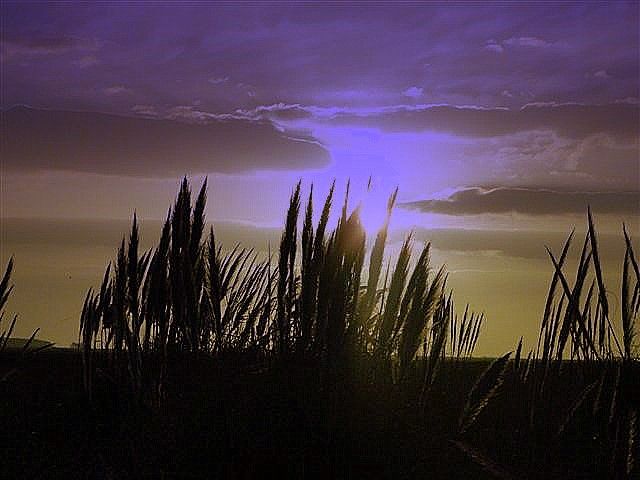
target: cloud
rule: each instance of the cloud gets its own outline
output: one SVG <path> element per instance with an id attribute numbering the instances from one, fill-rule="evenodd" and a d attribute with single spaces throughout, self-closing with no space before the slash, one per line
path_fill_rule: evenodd
<path id="1" fill-rule="evenodd" d="M 143 116 L 153 117 L 157 117 L 158 113 L 154 105 L 135 105 L 130 109 L 134 113 Z"/>
<path id="2" fill-rule="evenodd" d="M 547 41 L 537 37 L 526 36 L 524 37 L 512 37 L 508 39 L 503 42 L 505 45 L 521 47 L 544 48 L 548 48 L 552 47 L 557 44 Z"/>
<path id="3" fill-rule="evenodd" d="M 463 107 L 444 105 L 426 105 L 409 108 L 404 107 L 393 110 L 388 109 L 363 113 L 353 113 L 345 112 L 335 115 L 333 121 L 343 124 L 352 124 L 379 128 L 385 131 L 403 132 L 436 131 L 471 137 L 492 137 L 513 134 L 518 132 L 538 130 L 553 130 L 560 136 L 577 139 L 600 133 L 605 133 L 617 138 L 636 139 L 640 130 L 640 106 L 628 103 L 619 103 L 600 105 L 538 103 L 526 105 L 519 109 Z"/>
<path id="4" fill-rule="evenodd" d="M 550 130 L 525 131 L 503 136 L 471 139 L 454 137 L 450 141 L 460 145 L 457 151 L 464 162 L 464 167 L 458 167 L 458 175 L 465 173 L 471 174 L 460 184 L 516 186 L 542 186 L 564 189 L 568 185 L 582 191 L 603 190 L 638 190 L 640 174 L 640 164 L 638 157 L 639 139 L 621 140 L 602 133 L 576 139 L 565 138 Z M 446 156 L 441 161 L 446 162 Z"/>
<path id="5" fill-rule="evenodd" d="M 193 106 L 177 106 L 169 109 L 165 117 L 172 120 L 179 120 L 196 123 L 206 123 L 216 118 L 218 116 L 197 109 Z"/>
<path id="6" fill-rule="evenodd" d="M 32 35 L 22 37 L 4 38 L 0 43 L 0 50 L 3 59 L 6 59 L 18 56 L 36 56 L 57 55 L 66 53 L 77 50 L 97 50 L 100 46 L 98 41 L 67 35 L 58 35 L 42 36 Z"/>
<path id="7" fill-rule="evenodd" d="M 407 86 L 427 86 L 430 99 L 438 103 L 503 105 L 506 100 L 499 94 L 506 88 L 532 92 L 533 99 L 542 100 L 608 102 L 636 94 L 638 81 L 638 10 L 632 2 L 612 7 L 606 4 L 568 5 L 561 9 L 527 5 L 517 9 L 497 9 L 474 4 L 462 10 L 435 5 L 425 8 L 414 5 L 387 5 L 364 12 L 352 7 L 293 9 L 283 4 L 272 9 L 243 12 L 233 9 L 209 11 L 172 6 L 154 11 L 143 8 L 110 9 L 100 5 L 74 9 L 73 20 L 55 5 L 12 2 L 3 9 L 7 38 L 12 49 L 38 54 L 93 47 L 81 38 L 100 38 L 100 67 L 78 76 L 70 61 L 89 53 L 64 56 L 53 55 L 44 62 L 9 62 L 5 75 L 5 106 L 20 102 L 68 108 L 128 108 L 133 104 L 184 105 L 199 97 L 209 111 L 228 111 L 255 106 L 251 93 L 262 103 L 291 103 L 354 106 L 391 104 Z M 129 104 L 108 105 L 94 87 L 116 72 L 117 79 L 136 91 L 136 99 Z M 596 88 L 584 75 L 605 68 L 617 78 Z M 256 86 L 245 91 L 234 87 L 242 82 Z M 514 106 L 523 97 L 518 95 L 507 102 Z"/>
<path id="8" fill-rule="evenodd" d="M 616 178 L 633 187 L 640 188 L 640 153 L 638 140 L 628 143 L 617 143 L 609 135 L 599 134 L 588 137 L 572 146 L 571 150 L 565 151 L 566 170 L 575 170 L 584 174 L 589 175 L 598 180 L 600 184 L 604 184 Z"/>
<path id="9" fill-rule="evenodd" d="M 562 191 L 543 189 L 502 187 L 489 189 L 478 187 L 460 189 L 445 199 L 433 199 L 402 203 L 401 207 L 426 212 L 453 215 L 501 214 L 516 213 L 531 215 L 545 215 L 578 214 L 585 213 L 589 204 L 594 212 L 604 214 L 625 214 L 640 215 L 640 191 L 630 192 L 586 192 Z"/>
<path id="10" fill-rule="evenodd" d="M 114 85 L 103 89 L 103 91 L 106 95 L 111 96 L 125 94 L 131 94 L 132 92 L 130 89 L 122 85 Z"/>
<path id="11" fill-rule="evenodd" d="M 236 88 L 246 93 L 247 97 L 251 98 L 255 98 L 256 96 L 256 87 L 252 85 L 241 82 L 236 84 Z"/>
<path id="12" fill-rule="evenodd" d="M 532 104 L 523 109 L 456 107 L 445 105 L 400 105 L 384 107 L 339 108 L 280 103 L 236 110 L 233 114 L 215 114 L 216 118 L 233 118 L 270 120 L 284 126 L 308 129 L 328 145 L 336 145 L 331 133 L 348 135 L 362 128 L 381 130 L 371 134 L 386 141 L 367 146 L 351 144 L 350 148 L 352 155 L 358 148 L 399 159 L 412 182 L 424 174 L 425 151 L 429 152 L 430 162 L 438 162 L 438 173 L 450 172 L 458 180 L 449 180 L 458 184 L 520 186 L 543 185 L 554 188 L 570 185 L 585 191 L 593 189 L 624 190 L 637 188 L 640 172 L 638 157 L 639 139 L 633 125 L 639 122 L 633 112 L 640 112 L 637 102 L 629 101 L 605 106 L 542 104 Z M 395 144 L 393 155 L 384 150 Z"/>
<path id="13" fill-rule="evenodd" d="M 411 98 L 418 98 L 422 96 L 423 94 L 423 88 L 414 86 L 407 88 L 403 93 L 404 96 Z"/>
<path id="14" fill-rule="evenodd" d="M 487 41 L 484 48 L 487 50 L 497 53 L 503 53 L 504 51 L 504 47 L 500 44 L 494 40 L 493 39 L 488 41 Z"/>
<path id="15" fill-rule="evenodd" d="M 224 77 L 212 77 L 208 79 L 208 82 L 213 85 L 218 85 L 224 83 L 226 83 L 229 79 L 228 75 Z"/>
<path id="16" fill-rule="evenodd" d="M 560 43 L 549 42 L 537 37 L 526 36 L 524 37 L 512 37 L 500 42 L 494 39 L 491 39 L 486 42 L 484 48 L 490 51 L 501 54 L 505 52 L 505 48 L 521 47 L 536 48 L 549 48 L 561 45 Z"/>
<path id="17" fill-rule="evenodd" d="M 606 80 L 612 78 L 610 74 L 606 71 L 606 70 L 602 69 L 596 71 L 592 73 L 588 73 L 584 76 L 587 78 L 593 78 L 602 80 Z"/>
<path id="18" fill-rule="evenodd" d="M 257 170 L 278 170 L 316 168 L 325 166 L 330 160 L 328 152 L 315 139 L 276 129 L 271 122 L 233 119 L 221 120 L 208 118 L 206 122 L 182 122 L 174 120 L 119 116 L 99 113 L 40 110 L 23 107 L 16 107 L 2 113 L 2 134 L 1 140 L 3 167 L 8 171 L 25 172 L 41 170 L 63 170 L 107 174 L 152 177 L 174 177 L 186 174 L 214 172 L 235 173 Z M 151 114 L 156 110 L 143 105 L 137 107 L 138 113 Z"/>
<path id="19" fill-rule="evenodd" d="M 291 121 L 309 118 L 313 116 L 313 107 L 305 107 L 299 104 L 286 104 L 282 102 L 270 105 L 262 105 L 252 109 L 237 109 L 234 113 L 242 118 L 257 119 L 270 119 L 278 121 Z"/>
<path id="20" fill-rule="evenodd" d="M 75 59 L 72 63 L 82 69 L 99 64 L 100 63 L 98 59 L 93 55 L 88 55 L 76 60 Z"/>

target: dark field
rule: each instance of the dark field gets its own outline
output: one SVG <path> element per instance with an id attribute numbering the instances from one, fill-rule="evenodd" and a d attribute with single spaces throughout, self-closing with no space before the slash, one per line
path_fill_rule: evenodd
<path id="1" fill-rule="evenodd" d="M 359 478 L 363 476 L 381 478 L 492 478 L 449 441 L 462 407 L 447 390 L 469 389 L 489 361 L 467 361 L 461 369 L 445 363 L 442 371 L 455 370 L 455 375 L 435 387 L 432 413 L 427 412 L 428 422 L 424 422 L 418 406 L 393 384 L 375 387 L 341 377 L 328 388 L 313 364 L 282 367 L 241 358 L 218 361 L 203 357 L 185 357 L 171 364 L 173 382 L 168 383 L 166 402 L 158 411 L 133 406 L 117 386 L 106 382 L 89 406 L 82 385 L 82 364 L 79 352 L 57 349 L 43 352 L 20 363 L 18 371 L 0 384 L 3 466 L 4 478 L 121 478 L 128 477 L 165 478 L 255 478 L 273 474 L 283 478 Z M 8 365 L 16 360 L 6 352 L 2 363 Z"/>
<path id="2" fill-rule="evenodd" d="M 470 390 L 477 376 L 489 365 L 490 360 L 445 361 L 432 391 L 428 411 L 422 411 L 409 389 L 390 384 L 376 386 L 343 376 L 330 380 L 320 378 L 318 365 L 281 366 L 248 358 L 231 358 L 218 361 L 200 356 L 186 356 L 171 363 L 173 381 L 167 384 L 166 400 L 158 411 L 131 404 L 128 393 L 106 380 L 89 405 L 82 387 L 80 354 L 70 350 L 52 349 L 20 362 L 15 354 L 4 353 L 3 365 L 17 365 L 18 370 L 1 384 L 1 441 L 3 478 L 255 478 L 270 475 L 287 478 L 523 478 L 525 472 L 512 471 L 509 462 L 522 462 L 516 420 L 520 407 L 516 388 L 507 384 L 467 436 L 458 435 L 458 419 L 466 398 L 460 393 Z M 593 456 L 598 439 L 586 444 L 579 423 L 564 438 L 552 437 L 546 445 L 549 463 L 537 465 L 530 478 L 603 478 L 602 459 Z M 563 415 L 588 381 L 575 373 L 583 368 L 566 362 L 550 417 Z M 640 404 L 637 397 L 632 400 L 636 409 Z M 637 364 L 633 376 L 638 379 Z"/>

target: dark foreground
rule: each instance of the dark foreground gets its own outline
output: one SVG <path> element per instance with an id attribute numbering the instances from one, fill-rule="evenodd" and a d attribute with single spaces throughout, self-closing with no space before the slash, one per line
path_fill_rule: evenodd
<path id="1" fill-rule="evenodd" d="M 81 358 L 76 351 L 52 349 L 18 361 L 5 352 L 2 366 L 18 368 L 0 384 L 0 446 L 3 478 L 259 478 L 272 475 L 281 478 L 601 478 L 607 467 L 592 456 L 602 439 L 593 438 L 589 444 L 581 434 L 590 417 L 581 415 L 573 399 L 589 379 L 574 373 L 578 371 L 567 362 L 552 407 L 540 421 L 574 411 L 561 437 L 551 433 L 547 442 L 529 442 L 533 445 L 548 444 L 550 463 L 522 471 L 524 459 L 530 455 L 521 448 L 526 443 L 514 422 L 522 409 L 515 391 L 507 381 L 471 430 L 461 437 L 458 420 L 468 392 L 489 363 L 484 360 L 444 361 L 427 404 L 430 411 L 422 411 L 407 385 L 359 381 L 342 374 L 330 379 L 323 378 L 316 364 L 288 364 L 286 368 L 246 358 L 215 359 L 205 356 L 182 356 L 173 362 L 163 402 L 158 408 L 132 402 L 130 392 L 120 391 L 113 380 L 104 375 L 90 405 L 83 390 Z"/>
<path id="2" fill-rule="evenodd" d="M 244 364 L 241 360 L 228 359 L 224 365 L 207 358 L 185 358 L 173 365 L 175 381 L 169 385 L 165 403 L 157 410 L 132 405 L 126 393 L 113 389 L 99 392 L 90 407 L 83 392 L 80 356 L 73 351 L 49 350 L 22 361 L 15 372 L 0 384 L 0 450 L 2 454 L 2 477 L 10 478 L 255 478 L 273 474 L 283 478 L 491 478 L 450 441 L 447 425 L 455 421 L 460 405 L 450 404 L 445 392 L 434 391 L 434 409 L 438 415 L 428 425 L 421 421 L 422 413 L 392 385 L 374 387 L 338 378 L 331 389 L 323 388 L 313 365 L 283 368 Z M 477 362 L 460 371 L 460 382 L 471 385 L 484 364 Z M 3 365 L 9 365 L 12 359 L 5 357 Z"/>
<path id="3" fill-rule="evenodd" d="M 80 319 L 79 339 L 83 353 L 53 350 L 27 355 L 12 376 L 10 352 L 0 355 L 0 403 L 2 475 L 8 478 L 360 478 L 492 478 L 537 479 L 640 478 L 637 318 L 640 313 L 640 270 L 627 229 L 619 307 L 609 303 L 612 292 L 604 286 L 596 232 L 591 213 L 574 281 L 562 270 L 574 234 L 570 235 L 559 254 L 548 251 L 554 268 L 535 350 L 522 351 L 523 344 L 493 361 L 470 360 L 485 317 L 466 309 L 458 315 L 444 268 L 432 269 L 429 244 L 424 245 L 415 264 L 412 260 L 412 236 L 407 235 L 395 262 L 384 262 L 388 223 L 397 195 L 389 198 L 387 221 L 376 237 L 365 273 L 366 238 L 357 207 L 350 215 L 346 196 L 336 230 L 325 235 L 334 191 L 329 192 L 316 228 L 311 195 L 306 208 L 299 250 L 297 226 L 301 208 L 300 183 L 292 194 L 278 255 L 277 268 L 246 248 L 222 249 L 212 228 L 205 239 L 206 181 L 194 204 L 186 178 L 162 230 L 157 248 L 140 253 L 137 218 L 98 288 L 88 290 Z M 0 286 L 0 301 L 10 293 L 11 260 Z"/>

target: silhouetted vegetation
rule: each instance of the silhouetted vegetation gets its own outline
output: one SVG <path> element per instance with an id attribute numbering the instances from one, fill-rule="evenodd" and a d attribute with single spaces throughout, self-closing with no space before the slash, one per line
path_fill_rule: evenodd
<path id="1" fill-rule="evenodd" d="M 51 342 L 34 341 L 39 329 L 36 329 L 28 339 L 16 339 L 11 337 L 19 315 L 15 314 L 7 327 L 3 327 L 0 331 L 0 382 L 5 381 L 8 377 L 16 372 L 20 363 L 24 358 L 26 354 L 33 354 L 52 346 Z M 12 257 L 8 263 L 3 276 L 0 282 L 0 327 L 5 319 L 5 306 L 13 289 L 13 285 L 10 285 L 14 262 Z"/>
<path id="2" fill-rule="evenodd" d="M 277 363 L 315 362 L 323 379 L 345 374 L 396 382 L 423 377 L 425 394 L 448 345 L 455 358 L 470 357 L 478 338 L 482 317 L 466 312 L 458 324 L 451 295 L 445 293 L 446 275 L 444 268 L 431 271 L 429 243 L 423 246 L 415 265 L 411 265 L 413 243 L 408 235 L 393 266 L 387 261 L 385 278 L 381 280 L 388 227 L 397 192 L 389 200 L 385 224 L 379 232 L 369 258 L 367 283 L 363 283 L 366 235 L 359 218 L 360 206 L 349 212 L 348 187 L 336 229 L 326 234 L 333 200 L 333 186 L 327 196 L 317 225 L 313 226 L 313 188 L 306 203 L 301 236 L 298 232 L 301 184 L 292 193 L 276 263 L 238 245 L 226 251 L 217 243 L 213 227 L 204 239 L 206 182 L 192 205 L 190 188 L 185 178 L 163 228 L 157 249 L 139 254 L 138 225 L 135 216 L 128 242 L 122 241 L 113 269 L 108 267 L 100 291 L 89 291 L 84 305 L 80 331 L 87 393 L 91 394 L 94 374 L 94 355 L 107 362 L 115 378 L 126 383 L 135 396 L 153 404 L 161 401 L 167 365 L 173 355 L 203 353 L 217 357 L 238 356 Z"/>
<path id="3" fill-rule="evenodd" d="M 28 472 L 63 477 L 163 476 L 169 478 L 251 477 L 270 474 L 291 477 L 495 478 L 633 478 L 637 475 L 638 349 L 636 323 L 640 306 L 640 275 L 631 240 L 626 231 L 619 318 L 614 318 L 603 278 L 592 212 L 573 283 L 564 269 L 573 235 L 568 237 L 559 256 L 548 250 L 554 268 L 535 350 L 524 353 L 522 338 L 514 351 L 491 361 L 472 358 L 485 317 L 466 308 L 457 314 L 444 267 L 432 269 L 428 242 L 417 251 L 410 233 L 392 260 L 386 254 L 388 228 L 398 192 L 390 196 L 385 220 L 368 254 L 358 206 L 350 210 L 348 186 L 334 230 L 329 230 L 335 188 L 329 190 L 315 225 L 313 187 L 303 206 L 300 183 L 293 189 L 279 248 L 265 258 L 238 245 L 225 249 L 205 222 L 206 180 L 193 203 L 189 184 L 185 178 L 154 249 L 140 253 L 137 216 L 98 288 L 87 293 L 80 321 L 81 368 L 69 353 L 55 352 L 60 377 L 75 388 L 64 392 L 51 388 L 45 400 L 36 386 L 19 385 L 4 410 L 15 413 L 19 399 L 31 394 L 36 409 L 56 412 L 53 420 L 44 420 L 51 441 L 61 441 L 59 460 L 40 456 L 40 444 L 25 432 L 38 428 L 30 417 L 12 416 L 13 442 L 24 442 L 26 454 L 34 454 Z M 77 439 L 81 448 L 67 451 L 60 428 Z M 36 376 L 51 367 L 36 359 L 29 364 Z M 16 471 L 27 468 L 12 456 Z M 24 419 L 28 429 L 17 428 L 17 419 Z M 73 406 L 80 414 L 58 411 Z M 7 290 L 7 273 L 0 293 Z"/>
<path id="4" fill-rule="evenodd" d="M 626 244 L 622 273 L 619 318 L 616 323 L 609 307 L 610 292 L 605 288 L 599 256 L 597 236 L 592 216 L 589 210 L 587 232 L 576 269 L 575 280 L 571 283 L 563 269 L 573 234 L 567 239 L 558 258 L 547 248 L 554 270 L 542 318 L 537 348 L 522 359 L 522 339 L 518 346 L 514 362 L 508 367 L 503 358 L 496 361 L 479 384 L 484 383 L 484 387 L 475 389 L 492 393 L 498 383 L 508 393 L 492 402 L 474 402 L 487 408 L 486 414 L 468 431 L 466 419 L 478 411 L 468 407 L 461 421 L 462 440 L 457 443 L 479 463 L 489 465 L 503 464 L 502 473 L 510 471 L 510 477 L 556 478 L 634 478 L 638 473 L 639 448 L 637 435 L 640 401 L 638 352 L 636 338 L 636 325 L 640 303 L 640 275 L 631 240 L 625 228 L 623 232 Z M 470 445 L 484 445 L 477 449 Z M 471 397 L 479 396 L 473 391 Z"/>

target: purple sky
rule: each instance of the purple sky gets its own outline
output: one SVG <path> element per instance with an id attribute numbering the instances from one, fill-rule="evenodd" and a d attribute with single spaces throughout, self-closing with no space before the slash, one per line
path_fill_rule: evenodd
<path id="1" fill-rule="evenodd" d="M 401 199 L 417 211 L 463 215 L 470 210 L 458 201 L 468 189 L 483 197 L 473 215 L 510 211 L 529 215 L 548 214 L 543 205 L 559 201 L 555 214 L 575 212 L 586 199 L 598 207 L 599 198 L 607 198 L 603 213 L 629 215 L 640 200 L 639 137 L 639 9 L 638 2 L 503 3 L 492 5 L 470 2 L 461 4 L 309 3 L 165 3 L 2 3 L 2 49 L 3 169 L 17 187 L 6 192 L 4 216 L 127 216 L 137 198 L 123 177 L 135 177 L 148 194 L 139 206 L 151 216 L 160 217 L 176 179 L 184 174 L 211 176 L 213 189 L 241 191 L 243 196 L 261 197 L 274 208 L 248 208 L 243 202 L 223 197 L 213 216 L 252 221 L 277 219 L 293 182 L 301 177 L 325 188 L 333 178 L 365 184 L 370 174 L 384 192 L 400 184 Z M 121 191 L 118 202 L 64 202 L 59 191 L 74 186 L 80 191 L 87 182 L 105 183 L 105 190 Z M 35 183 L 59 202 L 28 200 L 20 186 Z M 507 191 L 499 199 L 513 199 L 512 207 L 492 207 L 495 187 Z M 449 201 L 443 210 L 433 201 Z M 623 192 L 618 210 L 616 192 Z M 604 197 L 588 195 L 607 191 Z"/>
<path id="2" fill-rule="evenodd" d="M 587 203 L 592 206 L 602 238 L 603 262 L 613 290 L 622 259 L 621 221 L 625 220 L 634 239 L 640 237 L 640 5 L 636 2 L 383 3 L 182 2 L 1 2 L 0 7 L 0 265 L 16 255 L 14 310 L 20 313 L 20 336 L 42 326 L 42 336 L 66 344 L 77 338 L 77 317 L 87 286 L 98 284 L 134 209 L 143 221 L 143 244 L 150 247 L 157 238 L 159 225 L 149 219 L 164 219 L 182 175 L 191 175 L 195 188 L 208 175 L 208 215 L 230 245 L 237 241 L 259 249 L 278 239 L 277 231 L 260 227 L 281 227 L 291 189 L 300 178 L 307 193 L 310 182 L 321 196 L 336 178 L 339 196 L 350 177 L 354 202 L 364 198 L 363 220 L 370 234 L 382 220 L 388 194 L 399 185 L 399 206 L 394 213 L 391 252 L 396 249 L 405 229 L 416 226 L 417 238 L 434 240 L 434 263 L 446 263 L 457 299 L 485 312 L 490 320 L 477 352 L 494 355 L 512 349 L 520 334 L 533 343 L 551 268 L 543 244 L 557 250 L 573 225 L 583 229 Z M 365 194 L 370 175 L 374 188 Z"/>
<path id="3" fill-rule="evenodd" d="M 404 6 L 360 3 L 340 8 L 335 3 L 287 5 L 276 3 L 260 8 L 235 2 L 176 7 L 174 2 L 141 4 L 100 2 L 100 5 L 45 2 L 16 6 L 3 2 L 4 27 L 2 52 L 5 80 L 3 106 L 21 103 L 50 108 L 84 109 L 128 113 L 135 104 L 165 108 L 197 104 L 203 111 L 226 112 L 282 102 L 329 107 L 374 107 L 419 103 L 520 107 L 531 102 L 561 102 L 606 103 L 638 96 L 638 3 L 573 2 L 527 6 L 512 3 L 482 7 L 472 2 L 456 6 L 439 7 L 434 4 Z"/>

